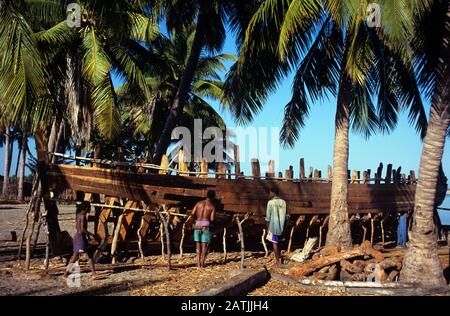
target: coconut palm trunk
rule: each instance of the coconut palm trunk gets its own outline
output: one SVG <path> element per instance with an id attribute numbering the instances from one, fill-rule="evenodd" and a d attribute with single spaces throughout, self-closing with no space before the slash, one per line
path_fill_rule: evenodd
<path id="1" fill-rule="evenodd" d="M 351 84 L 350 79 L 346 76 L 345 71 L 341 80 L 340 89 L 338 94 L 335 124 L 335 134 L 333 160 L 334 171 L 331 191 L 330 212 L 329 228 L 326 240 L 326 245 L 339 245 L 345 247 L 350 247 L 352 243 L 349 218 L 348 213 L 348 177 L 349 135 L 349 106 L 351 101 L 350 90 Z"/>
<path id="2" fill-rule="evenodd" d="M 169 115 L 166 120 L 163 130 L 160 137 L 155 146 L 152 162 L 156 164 L 160 163 L 162 157 L 165 153 L 170 143 L 172 131 L 180 119 L 184 106 L 186 103 L 189 91 L 201 53 L 204 44 L 206 19 L 208 18 L 201 8 L 200 10 L 196 30 L 189 57 L 179 83 L 178 89 L 171 106 Z"/>
<path id="3" fill-rule="evenodd" d="M 25 169 L 26 162 L 27 148 L 27 133 L 24 131 L 22 135 L 22 142 L 20 152 L 21 152 L 20 157 L 20 165 L 18 181 L 18 193 L 17 198 L 20 202 L 24 200 L 24 195 L 23 188 L 24 190 Z"/>
<path id="4" fill-rule="evenodd" d="M 437 243 L 433 216 L 436 205 L 436 194 L 440 168 L 447 132 L 450 122 L 450 26 L 450 4 L 449 2 L 446 18 L 441 51 L 438 60 L 436 78 L 436 89 L 431 106 L 429 123 L 424 141 L 419 171 L 419 179 L 416 189 L 412 228 L 409 235 L 408 249 L 406 251 L 400 276 L 401 281 L 414 283 L 430 287 L 446 285 L 442 266 L 437 253 Z"/>
<path id="5" fill-rule="evenodd" d="M 339 246 L 348 247 L 352 246 L 352 242 L 348 210 L 348 176 L 349 138 L 350 113 L 351 93 L 352 83 L 346 70 L 345 64 L 348 56 L 351 37 L 351 32 L 346 33 L 345 45 L 343 55 L 343 62 L 339 84 L 339 89 L 337 98 L 337 102 L 335 122 L 335 134 L 333 158 L 333 165 L 334 171 L 331 191 L 329 228 L 327 233 L 326 242 L 326 246 Z"/>
<path id="6" fill-rule="evenodd" d="M 10 130 L 8 126 L 6 126 L 5 131 L 5 151 L 4 155 L 5 155 L 3 178 L 2 193 L 3 198 L 7 199 L 8 198 L 9 188 L 9 173 L 11 162 L 11 152 L 10 154 L 11 148 L 11 135 Z"/>

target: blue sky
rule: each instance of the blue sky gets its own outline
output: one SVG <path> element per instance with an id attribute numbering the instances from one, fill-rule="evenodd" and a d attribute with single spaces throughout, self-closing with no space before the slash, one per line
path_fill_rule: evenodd
<path id="1" fill-rule="evenodd" d="M 354 133 L 350 134 L 349 168 L 360 170 L 370 169 L 375 170 L 381 161 L 385 165 L 392 163 L 395 168 L 402 165 L 402 171 L 408 174 L 410 169 L 415 170 L 417 176 L 422 146 L 420 139 L 412 126 L 408 122 L 407 113 L 401 113 L 397 128 L 389 135 L 375 135 L 367 139 Z M 293 148 L 289 149 L 280 148 L 280 160 L 275 162 L 276 171 L 283 171 L 293 165 L 295 177 L 298 177 L 299 161 L 301 157 L 305 158 L 305 166 L 307 170 L 312 166 L 326 174 L 328 164 L 332 165 L 334 133 L 335 98 L 331 98 L 313 105 L 305 127 L 302 131 L 299 139 Z M 281 126 L 284 106 L 289 100 L 291 96 L 291 85 L 293 73 L 279 85 L 276 93 L 271 96 L 261 113 L 255 117 L 254 121 L 250 125 L 256 127 L 272 127 Z M 212 102 L 217 111 L 222 114 L 227 126 L 232 127 L 236 126 L 230 114 L 221 110 L 218 103 Z M 443 158 L 443 167 L 446 174 L 450 176 L 450 148 L 446 145 Z M 233 38 L 229 35 L 222 52 L 226 53 L 236 53 Z M 0 148 L 0 173 L 3 174 L 4 154 L 4 149 Z M 243 163 L 242 168 L 246 174 L 250 174 L 250 165 Z M 262 165 L 260 170 L 264 173 L 267 167 Z M 13 158 L 13 170 L 15 169 L 16 157 Z M 429 104 L 427 104 L 427 113 L 429 110 Z M 17 145 L 15 150 L 17 154 Z"/>

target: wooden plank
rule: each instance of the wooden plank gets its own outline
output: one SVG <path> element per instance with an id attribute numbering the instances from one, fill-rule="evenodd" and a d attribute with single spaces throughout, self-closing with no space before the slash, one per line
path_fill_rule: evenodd
<path id="1" fill-rule="evenodd" d="M 178 175 L 183 176 L 189 176 L 187 162 L 186 164 L 185 158 L 185 154 L 183 150 L 184 149 L 180 149 L 178 153 L 178 171 L 179 169 Z"/>
<path id="2" fill-rule="evenodd" d="M 266 173 L 266 177 L 274 177 L 275 175 L 275 161 L 273 160 L 269 160 L 268 168 L 268 172 Z"/>
<path id="3" fill-rule="evenodd" d="M 410 183 L 411 185 L 415 184 L 416 179 L 415 176 L 415 172 L 414 170 L 410 170 Z"/>
<path id="4" fill-rule="evenodd" d="M 199 177 L 204 178 L 208 178 L 208 163 L 206 159 L 207 158 L 202 158 L 202 161 L 200 163 L 200 169 L 201 175 L 200 173 Z"/>
<path id="5" fill-rule="evenodd" d="M 216 162 L 216 172 L 221 174 L 216 174 L 216 178 L 221 179 L 225 179 L 226 177 L 227 176 L 223 173 L 226 173 L 226 166 L 224 162 Z"/>
<path id="6" fill-rule="evenodd" d="M 285 172 L 285 178 L 288 180 L 292 180 L 293 178 L 294 173 L 293 170 L 293 166 L 289 166 L 289 170 L 288 168 Z"/>
<path id="7" fill-rule="evenodd" d="M 385 179 L 385 183 L 389 183 L 391 182 L 392 172 L 392 164 L 388 164 L 387 167 L 387 169 Z"/>
<path id="8" fill-rule="evenodd" d="M 259 160 L 254 158 L 251 160 L 252 172 L 252 176 L 256 178 L 259 178 L 261 174 L 260 173 L 260 167 Z"/>
<path id="9" fill-rule="evenodd" d="M 396 183 L 400 183 L 401 181 L 401 166 L 399 166 L 396 171 Z"/>
<path id="10" fill-rule="evenodd" d="M 161 161 L 161 165 L 160 163 L 161 168 L 165 168 L 163 170 L 159 170 L 158 173 L 161 174 L 166 174 L 167 172 L 168 165 L 169 161 L 168 162 L 168 157 L 167 155 L 163 155 Z"/>
<path id="11" fill-rule="evenodd" d="M 300 175 L 300 180 L 304 180 L 305 178 L 305 173 L 304 158 L 300 158 L 300 171 L 299 169 Z"/>
<path id="12" fill-rule="evenodd" d="M 375 184 L 379 184 L 381 183 L 382 171 L 383 167 L 383 163 L 380 163 L 378 169 L 377 167 L 377 171 L 375 175 Z"/>

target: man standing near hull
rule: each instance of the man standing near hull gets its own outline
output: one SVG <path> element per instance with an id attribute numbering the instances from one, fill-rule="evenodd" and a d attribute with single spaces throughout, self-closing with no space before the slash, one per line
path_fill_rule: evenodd
<path id="1" fill-rule="evenodd" d="M 215 206 L 214 204 L 215 192 L 210 189 L 207 193 L 207 198 L 204 200 L 197 203 L 193 209 L 192 216 L 195 221 L 194 230 L 194 241 L 196 242 L 197 262 L 198 267 L 204 268 L 209 244 L 211 240 L 211 236 L 210 225 L 215 219 Z"/>
<path id="2" fill-rule="evenodd" d="M 279 246 L 279 244 L 283 239 L 282 235 L 284 230 L 287 212 L 286 211 L 286 202 L 279 197 L 279 191 L 277 187 L 272 187 L 269 191 L 269 195 L 270 199 L 267 205 L 266 216 L 266 220 L 268 223 L 268 230 L 267 239 L 272 242 L 274 254 L 275 254 L 276 264 L 278 265 L 282 263 Z"/>

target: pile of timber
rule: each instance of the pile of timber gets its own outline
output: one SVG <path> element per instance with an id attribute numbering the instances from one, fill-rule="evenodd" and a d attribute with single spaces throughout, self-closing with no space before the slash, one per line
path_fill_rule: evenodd
<path id="1" fill-rule="evenodd" d="M 334 246 L 324 247 L 313 255 L 311 259 L 296 265 L 289 269 L 288 274 L 293 279 L 301 279 L 305 277 L 309 277 L 314 280 L 326 280 L 330 281 L 334 280 L 347 281 L 390 282 L 396 282 L 402 266 L 403 252 L 399 251 L 388 252 L 384 253 L 373 248 L 370 241 L 365 241 L 362 245 L 344 250 Z"/>

